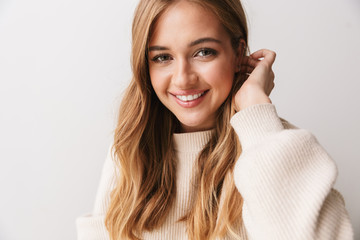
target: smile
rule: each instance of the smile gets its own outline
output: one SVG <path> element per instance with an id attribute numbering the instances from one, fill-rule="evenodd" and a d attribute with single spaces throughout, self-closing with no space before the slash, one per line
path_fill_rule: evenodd
<path id="1" fill-rule="evenodd" d="M 186 102 L 195 100 L 204 95 L 206 93 L 204 92 L 201 93 L 192 95 L 175 95 L 176 97 L 177 98 L 182 101 Z"/>

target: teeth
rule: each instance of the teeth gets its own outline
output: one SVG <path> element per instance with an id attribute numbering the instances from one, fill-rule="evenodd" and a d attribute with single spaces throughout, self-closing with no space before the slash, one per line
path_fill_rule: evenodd
<path id="1" fill-rule="evenodd" d="M 177 98 L 183 101 L 191 101 L 196 99 L 200 97 L 204 94 L 204 92 L 202 93 L 191 95 L 176 95 Z"/>

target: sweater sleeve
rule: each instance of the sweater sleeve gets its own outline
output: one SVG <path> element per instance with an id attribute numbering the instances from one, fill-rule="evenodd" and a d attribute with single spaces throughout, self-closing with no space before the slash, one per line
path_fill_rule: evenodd
<path id="1" fill-rule="evenodd" d="M 233 116 L 231 123 L 239 138 L 242 148 L 242 153 L 235 166 L 234 173 L 234 180 L 237 188 L 244 200 L 243 209 L 243 220 L 249 240 L 258 240 L 267 239 L 272 240 L 335 239 L 348 240 L 353 239 L 353 232 L 348 213 L 345 208 L 345 202 L 340 193 L 333 188 L 337 175 L 337 168 L 335 163 L 309 131 L 298 128 L 278 117 L 274 104 L 267 103 L 254 105 L 240 111 Z"/>
<path id="2" fill-rule="evenodd" d="M 110 202 L 110 194 L 115 185 L 115 168 L 112 155 L 111 146 L 103 167 L 99 186 L 97 192 L 95 203 L 92 213 L 76 218 L 77 236 L 77 240 L 109 240 L 109 235 L 104 223 L 106 213 L 108 206 Z"/>

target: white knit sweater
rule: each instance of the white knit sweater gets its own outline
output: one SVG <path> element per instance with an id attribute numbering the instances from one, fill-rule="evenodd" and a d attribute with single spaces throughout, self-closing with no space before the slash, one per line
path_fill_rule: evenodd
<path id="1" fill-rule="evenodd" d="M 258 240 L 294 240 L 331 239 L 348 240 L 353 239 L 353 231 L 343 198 L 340 193 L 333 188 L 337 175 L 337 168 L 334 162 L 310 132 L 297 128 L 279 117 L 273 104 L 259 104 L 247 108 L 234 115 L 230 121 L 238 136 L 242 146 L 242 153 L 235 166 L 234 175 L 236 186 L 244 199 L 243 212 L 243 223 L 237 230 L 243 239 Z M 193 188 L 191 182 L 195 161 L 199 153 L 210 138 L 211 131 L 190 133 L 174 134 L 174 147 L 177 159 L 177 192 L 176 199 L 164 224 L 157 230 L 143 233 L 143 239 L 149 240 L 188 239 L 186 232 L 186 223 L 176 221 L 185 214 L 193 196 Z M 109 202 L 110 191 L 114 186 L 114 166 L 109 153 L 104 166 L 94 208 L 92 213 L 78 218 L 76 222 L 78 234 L 78 240 L 108 240 L 109 236 L 104 225 L 104 218 Z"/>

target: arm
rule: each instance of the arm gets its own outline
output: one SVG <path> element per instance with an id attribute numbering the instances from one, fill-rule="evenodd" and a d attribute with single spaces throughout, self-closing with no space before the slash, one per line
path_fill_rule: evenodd
<path id="1" fill-rule="evenodd" d="M 96 197 L 94 208 L 91 214 L 90 214 L 77 218 L 76 222 L 77 232 L 77 240 L 109 240 L 109 235 L 104 223 L 106 213 L 110 200 L 110 194 L 115 185 L 115 168 L 112 156 L 111 149 L 110 147 L 103 169 L 101 178 Z"/>
<path id="2" fill-rule="evenodd" d="M 333 189 L 337 174 L 337 169 L 335 163 L 320 145 L 315 137 L 308 131 L 296 128 L 287 122 L 279 118 L 276 112 L 275 106 L 269 103 L 264 103 L 251 106 L 244 109 L 233 116 L 231 123 L 237 133 L 243 149 L 242 153 L 236 164 L 234 171 L 234 178 L 236 186 L 244 199 L 243 212 L 243 219 L 249 239 L 274 239 L 278 240 L 283 239 L 339 239 L 344 240 L 353 239 L 353 233 L 349 217 L 346 211 L 344 201 L 340 193 Z"/>

